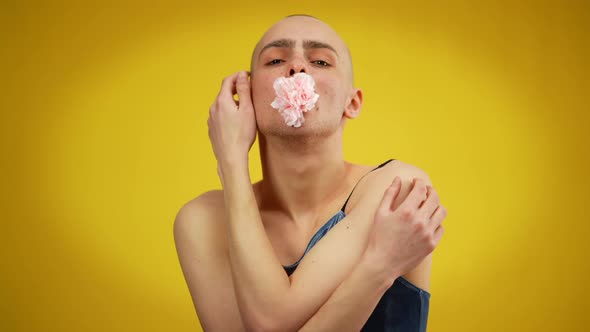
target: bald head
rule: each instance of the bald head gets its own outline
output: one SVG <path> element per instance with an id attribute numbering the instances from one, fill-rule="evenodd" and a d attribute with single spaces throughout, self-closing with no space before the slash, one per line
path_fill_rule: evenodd
<path id="1" fill-rule="evenodd" d="M 328 49 L 335 53 L 337 57 L 338 65 L 343 66 L 352 87 L 354 79 L 351 56 L 350 52 L 347 46 L 340 36 L 328 25 L 322 21 L 309 15 L 298 14 L 288 16 L 277 22 L 266 31 L 256 45 L 252 54 L 251 60 L 250 71 L 253 74 L 258 64 L 260 55 L 268 49 L 277 47 L 294 49 L 299 44 L 304 50 L 322 48 Z"/>

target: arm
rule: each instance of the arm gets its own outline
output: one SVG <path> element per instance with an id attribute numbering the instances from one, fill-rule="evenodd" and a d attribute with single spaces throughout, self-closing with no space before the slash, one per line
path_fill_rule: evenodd
<path id="1" fill-rule="evenodd" d="M 204 331 L 243 331 L 245 326 L 240 316 L 227 250 L 227 224 L 223 222 L 224 216 L 222 197 L 220 191 L 213 191 L 204 194 L 184 206 L 177 215 L 174 225 L 174 237 L 179 259 L 199 320 Z M 361 264 L 357 265 L 351 275 L 337 288 L 328 301 L 312 318 L 304 327 L 303 331 L 332 330 L 339 330 L 342 323 L 347 322 L 346 326 L 362 326 L 372 311 L 384 291 L 396 280 L 396 275 L 383 273 L 382 264 L 375 261 L 375 257 L 365 253 Z M 277 325 L 277 330 L 292 331 L 298 329 Z M 348 324 L 351 319 L 355 321 L 354 325 Z M 354 303 L 353 307 L 345 304 Z"/>
<path id="2" fill-rule="evenodd" d="M 174 225 L 174 236 L 179 258 L 201 325 L 205 331 L 243 331 L 243 326 L 236 299 L 227 252 L 227 236 L 222 193 L 217 190 L 202 195 L 184 206 L 177 215 Z M 395 271 L 387 271 L 386 265 L 376 251 L 368 251 L 375 246 L 369 246 L 352 272 L 330 297 L 328 301 L 305 324 L 303 331 L 327 330 L 342 331 L 344 327 L 354 330 L 365 323 L 385 290 L 391 285 L 398 275 Z M 425 259 L 412 273 L 416 276 L 422 276 L 422 280 L 428 280 L 430 264 Z M 282 330 L 294 330 L 283 325 Z M 409 279 L 419 285 L 416 279 Z"/>
<path id="3" fill-rule="evenodd" d="M 256 128 L 253 108 L 250 100 L 249 85 L 245 77 L 234 74 L 224 80 L 220 93 L 210 110 L 209 125 L 209 135 L 218 164 L 218 170 L 224 190 L 224 209 L 226 216 L 229 258 L 236 296 L 242 319 L 246 327 L 258 330 L 288 329 L 293 330 L 302 326 L 319 308 L 350 272 L 360 257 L 365 246 L 371 219 L 382 195 L 382 190 L 364 194 L 356 209 L 337 225 L 310 251 L 290 279 L 284 272 L 265 233 L 251 185 L 248 169 L 248 151 L 255 138 Z M 238 107 L 232 97 L 237 89 L 239 99 Z M 380 183 L 375 189 L 384 188 L 388 185 Z M 343 248 L 340 243 L 348 243 Z"/>
<path id="4" fill-rule="evenodd" d="M 392 275 L 385 275 L 379 267 L 382 263 L 365 254 L 349 276 L 340 285 L 324 305 L 320 309 L 299 331 L 303 332 L 326 331 L 360 331 L 374 310 L 384 293 L 393 283 L 398 276 Z"/>
<path id="5" fill-rule="evenodd" d="M 225 225 L 223 221 L 223 198 L 220 191 L 209 191 L 185 204 L 178 212 L 174 221 L 173 232 L 176 250 L 181 268 L 192 299 L 193 305 L 203 331 L 244 331 L 243 325 L 235 296 L 230 267 L 227 255 L 227 243 Z"/>
<path id="6" fill-rule="evenodd" d="M 388 176 L 388 171 L 363 184 L 373 190 L 365 190 L 363 196 L 347 217 L 330 232 L 311 250 L 290 280 L 285 274 L 273 251 L 262 225 L 254 199 L 246 168 L 226 166 L 222 170 L 228 216 L 230 258 L 237 298 L 244 320 L 252 313 L 262 315 L 255 318 L 254 326 L 270 330 L 279 329 L 283 330 L 298 329 L 311 319 L 321 306 L 330 299 L 315 318 L 320 324 L 329 324 L 332 318 L 342 315 L 342 303 L 349 301 L 362 303 L 362 310 L 348 313 L 345 319 L 364 323 L 381 296 L 381 287 L 371 289 L 370 285 L 392 284 L 394 280 L 404 272 L 411 271 L 433 250 L 439 239 L 433 235 L 442 220 L 439 216 L 430 227 L 424 225 L 439 205 L 438 196 L 425 185 L 431 183 L 426 174 L 415 167 L 407 169 L 403 177 L 421 176 L 412 187 L 408 187 L 397 197 L 401 190 L 401 180 L 385 189 L 382 176 Z M 371 261 L 375 264 L 371 271 L 380 273 L 380 277 L 372 276 L 365 261 L 360 258 L 364 251 L 370 252 Z M 428 259 L 414 274 L 424 281 L 430 270 Z M 341 283 L 360 260 L 361 262 L 346 281 Z M 244 197 L 252 197 L 250 204 Z M 342 255 L 332 255 L 339 250 Z M 337 292 L 330 298 L 339 285 Z M 248 269 L 254 265 L 257 269 Z"/>
<path id="7" fill-rule="evenodd" d="M 406 257 L 405 262 L 413 262 L 393 272 L 382 267 L 387 260 L 382 253 L 387 253 L 387 246 L 381 247 L 377 246 L 377 234 L 386 234 L 385 238 L 393 234 L 389 231 L 400 223 L 389 217 L 400 209 L 401 215 L 408 208 L 407 204 L 400 206 L 400 198 L 408 197 L 409 188 L 403 188 L 395 185 L 395 181 L 385 194 L 379 208 L 370 237 L 370 241 L 359 263 L 355 267 L 352 272 L 336 290 L 329 299 L 320 309 L 304 326 L 300 331 L 359 331 L 367 321 L 386 290 L 391 287 L 401 271 L 410 271 L 402 276 L 424 290 L 429 291 L 430 275 L 432 260 L 432 251 L 439 241 L 442 234 L 441 222 L 446 216 L 446 210 L 439 203 L 439 198 L 433 188 L 428 188 L 427 198 L 414 213 L 418 220 L 426 221 L 423 226 L 419 226 L 420 222 L 410 224 L 408 229 L 413 230 L 417 234 L 404 238 L 400 241 L 396 241 L 397 236 L 391 236 L 391 240 L 402 243 L 407 238 L 418 239 L 423 236 L 431 237 L 435 242 L 425 246 L 415 246 L 409 250 L 415 258 Z M 400 248 L 388 248 L 400 252 L 407 250 L 408 245 L 404 242 Z M 408 219 L 401 218 L 401 224 L 408 223 Z M 431 184 L 427 176 L 425 182 Z M 384 206 L 390 208 L 384 210 Z"/>
<path id="8" fill-rule="evenodd" d="M 251 185 L 248 169 L 247 153 L 255 137 L 255 121 L 249 95 L 248 81 L 235 75 L 225 79 L 218 99 L 210 111 L 209 134 L 218 163 L 218 170 L 224 190 L 224 199 L 226 216 L 229 258 L 237 302 L 244 325 L 248 328 L 259 330 L 295 330 L 304 325 L 330 296 L 358 262 L 366 246 L 370 228 L 384 191 L 389 186 L 392 176 L 384 181 L 383 177 L 391 175 L 391 169 L 381 172 L 382 177 L 372 177 L 372 182 L 367 179 L 367 187 L 356 207 L 317 244 L 306 256 L 290 279 L 284 272 L 265 233 Z M 426 186 L 421 182 L 413 195 L 412 204 L 421 202 L 420 196 L 426 196 Z M 388 255 L 388 265 L 397 268 L 408 262 L 399 262 L 395 259 L 407 259 L 398 254 Z M 425 240 L 412 238 L 409 226 L 398 225 L 396 232 L 405 231 L 404 236 L 419 243 Z M 236 86 L 240 102 L 238 109 L 231 97 L 232 86 Z M 415 219 L 411 214 L 418 206 L 405 208 L 407 214 L 400 217 L 411 221 Z M 395 237 L 379 239 L 380 246 L 393 241 Z"/>

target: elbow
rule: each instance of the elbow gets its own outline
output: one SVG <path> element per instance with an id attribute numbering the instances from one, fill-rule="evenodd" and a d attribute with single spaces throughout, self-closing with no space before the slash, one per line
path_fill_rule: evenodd
<path id="1" fill-rule="evenodd" d="M 244 326 L 247 332 L 274 332 L 285 331 L 284 326 L 282 329 L 274 320 L 267 318 L 265 319 L 244 319 Z"/>
<path id="2" fill-rule="evenodd" d="M 279 327 L 279 325 L 269 319 L 265 320 L 245 322 L 244 323 L 246 331 L 251 332 L 274 332 L 285 331 L 284 327 Z"/>
<path id="3" fill-rule="evenodd" d="M 280 332 L 290 330 L 286 326 L 288 322 L 282 321 L 279 317 L 279 315 L 259 312 L 250 312 L 244 314 L 243 321 L 246 331 L 250 332 Z"/>

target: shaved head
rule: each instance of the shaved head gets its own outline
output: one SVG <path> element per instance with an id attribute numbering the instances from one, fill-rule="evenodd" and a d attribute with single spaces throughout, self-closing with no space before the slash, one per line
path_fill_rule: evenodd
<path id="1" fill-rule="evenodd" d="M 358 117 L 362 104 L 362 91 L 354 86 L 350 53 L 346 44 L 334 29 L 319 19 L 306 15 L 292 15 L 282 19 L 273 25 L 265 32 L 257 43 L 251 58 L 250 78 L 252 98 L 259 132 L 263 135 L 281 140 L 286 144 L 336 135 L 342 130 L 347 120 Z M 302 72 L 310 75 L 313 80 L 315 92 L 320 96 L 312 112 L 305 112 L 306 124 L 296 129 L 287 125 L 279 112 L 271 106 L 276 97 L 275 84 L 279 78 L 291 77 Z"/>
<path id="2" fill-rule="evenodd" d="M 350 50 L 340 36 L 328 25 L 324 22 L 312 16 L 303 14 L 296 14 L 287 16 L 273 25 L 266 31 L 256 45 L 251 56 L 250 71 L 253 74 L 256 69 L 258 57 L 268 48 L 277 47 L 294 48 L 296 43 L 294 39 L 289 38 L 289 32 L 299 30 L 301 25 L 306 25 L 310 20 L 315 21 L 315 28 L 325 30 L 324 35 L 330 40 L 304 40 L 302 47 L 306 49 L 315 48 L 325 48 L 330 49 L 337 54 L 340 61 L 345 68 L 352 87 L 354 83 L 353 67 Z M 273 38 L 277 31 L 280 37 Z"/>

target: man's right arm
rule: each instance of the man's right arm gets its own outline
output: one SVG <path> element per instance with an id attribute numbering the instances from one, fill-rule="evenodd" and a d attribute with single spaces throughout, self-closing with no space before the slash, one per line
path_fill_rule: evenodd
<path id="1" fill-rule="evenodd" d="M 179 260 L 190 295 L 203 331 L 245 331 L 236 299 L 227 249 L 225 229 L 221 228 L 224 222 L 215 211 L 223 208 L 215 196 L 215 192 L 208 192 L 185 204 L 178 213 L 174 222 L 174 240 Z"/>
<path id="2" fill-rule="evenodd" d="M 227 256 L 223 254 L 226 250 L 223 246 L 225 233 L 223 229 L 215 229 L 219 224 L 215 225 L 216 221 L 211 219 L 210 210 L 214 201 L 203 196 L 181 209 L 176 218 L 174 226 L 174 235 L 180 263 L 192 297 L 194 306 L 204 331 L 244 331 L 234 292 L 229 262 Z M 366 251 L 351 273 L 337 288 L 328 300 L 299 331 L 358 331 L 365 323 L 385 291 L 390 287 L 397 276 L 383 274 L 383 269 L 379 268 L 382 264 L 377 257 Z"/>
<path id="3" fill-rule="evenodd" d="M 223 211 L 223 200 L 211 199 L 212 194 L 205 194 L 181 209 L 175 222 L 175 237 L 179 258 L 192 296 L 195 307 L 203 325 L 217 330 L 216 326 L 224 330 L 237 330 L 237 327 L 227 329 L 227 324 L 237 321 L 241 323 L 231 276 L 231 269 L 228 263 L 227 248 L 227 234 L 223 215 L 216 211 Z M 346 326 L 356 326 L 365 322 L 385 290 L 380 286 L 386 279 L 390 286 L 398 276 L 389 269 L 387 278 L 383 279 L 374 268 L 383 268 L 387 260 L 382 257 L 376 260 L 373 254 L 372 264 L 363 264 L 366 254 L 361 251 L 353 261 L 347 263 L 352 265 L 347 278 L 345 274 L 340 283 L 327 286 L 333 289 L 317 308 L 298 327 L 282 324 L 280 319 L 273 326 L 281 330 L 290 330 L 303 328 L 317 329 L 328 324 L 354 320 L 356 324 L 351 322 Z M 313 264 L 320 253 L 312 249 L 295 274 L 304 272 L 302 268 L 311 263 L 315 266 L 310 271 L 326 266 Z M 389 237 L 385 236 L 379 243 L 387 243 Z M 324 280 L 320 275 L 314 283 Z M 328 244 L 325 238 L 319 246 Z M 343 221 L 354 215 L 354 210 Z M 342 305 L 347 303 L 355 303 L 354 306 Z M 332 231 L 327 237 L 336 235 Z M 384 253 L 390 250 L 380 251 Z"/>
<path id="4" fill-rule="evenodd" d="M 359 263 L 355 267 L 351 273 L 339 286 L 330 297 L 303 327 L 298 332 L 331 331 L 337 331 L 342 332 L 349 331 L 353 332 L 360 331 L 363 326 L 369 318 L 380 300 L 387 289 L 391 287 L 396 278 L 395 276 L 387 275 L 383 275 L 383 270 L 378 267 L 383 264 L 366 251 Z"/>

